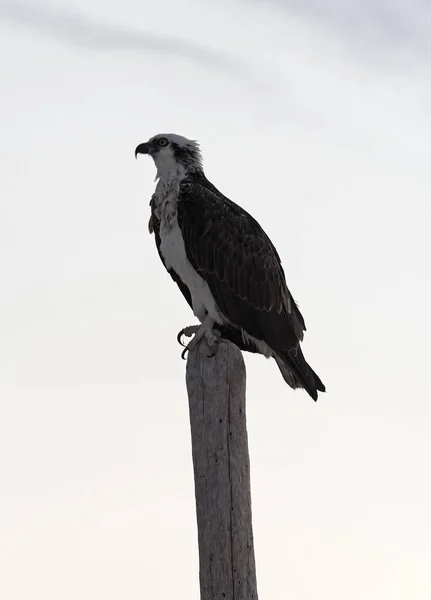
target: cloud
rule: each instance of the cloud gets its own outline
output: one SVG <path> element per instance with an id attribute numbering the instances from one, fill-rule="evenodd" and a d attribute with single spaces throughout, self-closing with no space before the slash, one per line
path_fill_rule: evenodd
<path id="1" fill-rule="evenodd" d="M 417 60 L 418 56 L 427 59 L 431 56 L 431 37 L 429 33 L 431 26 L 431 6 L 423 0 L 412 0 L 408 2 L 401 0 L 270 0 L 273 5 L 304 18 L 316 25 L 330 31 L 334 37 L 333 41 L 346 47 L 358 57 L 378 65 L 383 62 L 387 65 L 400 66 L 410 64 L 412 59 Z M 255 0 L 258 4 L 263 0 Z"/>
<path id="2" fill-rule="evenodd" d="M 209 67 L 238 76 L 250 78 L 251 74 L 247 66 L 236 59 L 212 49 L 206 48 L 185 40 L 171 38 L 107 24 L 77 13 L 26 4 L 0 2 L 0 19 L 18 26 L 23 26 L 33 30 L 40 34 L 52 37 L 60 41 L 84 48 L 102 51 L 141 51 L 151 54 L 165 55 L 191 61 L 205 67 Z"/>

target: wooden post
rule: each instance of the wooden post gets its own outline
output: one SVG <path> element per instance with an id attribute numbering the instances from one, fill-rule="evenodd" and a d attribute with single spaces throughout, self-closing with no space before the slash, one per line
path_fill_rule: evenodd
<path id="1" fill-rule="evenodd" d="M 189 400 L 198 533 L 201 600 L 258 600 L 257 592 L 251 511 L 250 470 L 246 423 L 245 397 L 246 379 L 244 362 L 240 350 L 232 343 L 222 340 L 215 355 L 211 356 L 206 342 L 202 341 L 188 356 L 186 378 Z"/>

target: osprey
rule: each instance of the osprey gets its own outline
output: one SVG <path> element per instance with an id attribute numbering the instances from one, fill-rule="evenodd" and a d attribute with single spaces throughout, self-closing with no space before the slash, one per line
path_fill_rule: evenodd
<path id="1" fill-rule="evenodd" d="M 318 391 L 325 392 L 324 384 L 305 360 L 300 345 L 305 329 L 304 320 L 286 284 L 285 276 L 278 253 L 271 241 L 258 223 L 249 213 L 220 193 L 205 177 L 198 143 L 176 134 L 160 134 L 137 146 L 134 154 L 149 154 L 154 160 L 157 171 L 155 192 L 150 200 L 151 212 L 149 231 L 154 234 L 158 253 L 165 267 L 180 289 L 201 325 L 185 327 L 177 336 L 180 343 L 182 335 L 194 336 L 184 352 L 193 348 L 203 336 L 214 349 L 220 337 L 230 340 L 242 350 L 259 353 L 274 358 L 287 384 L 294 389 L 303 387 L 313 399 L 317 401 Z"/>

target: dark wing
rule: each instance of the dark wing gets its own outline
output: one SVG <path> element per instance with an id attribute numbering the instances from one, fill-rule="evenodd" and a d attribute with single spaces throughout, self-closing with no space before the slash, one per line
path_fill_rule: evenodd
<path id="1" fill-rule="evenodd" d="M 154 194 L 150 202 L 151 211 L 151 215 L 148 226 L 149 232 L 150 234 L 154 233 L 157 250 L 160 258 L 163 264 L 173 280 L 178 286 L 184 297 L 192 310 L 193 310 L 191 295 L 187 286 L 173 269 L 169 269 L 167 268 L 160 250 L 161 239 L 160 236 L 160 222 L 155 213 L 154 198 Z M 241 332 L 234 328 L 216 325 L 215 328 L 219 329 L 223 338 L 232 342 L 242 350 L 256 353 L 257 351 L 256 347 L 242 338 Z"/>
<path id="2" fill-rule="evenodd" d="M 202 176 L 190 176 L 181 183 L 177 209 L 178 223 L 183 235 L 187 255 L 191 264 L 207 283 L 219 308 L 227 319 L 233 324 L 259 340 L 264 340 L 274 351 L 287 351 L 297 347 L 305 329 L 304 320 L 288 289 L 278 253 L 268 237 L 255 219 L 240 207 L 222 195 Z"/>
<path id="3" fill-rule="evenodd" d="M 293 388 L 304 387 L 313 399 L 317 401 L 318 391 L 325 391 L 325 387 L 317 375 L 305 360 L 300 345 L 305 329 L 304 319 L 287 287 L 285 277 L 277 251 L 259 224 L 247 212 L 224 196 L 202 175 L 191 175 L 181 182 L 177 210 L 178 223 L 184 240 L 187 257 L 194 268 L 207 283 L 219 308 L 228 321 L 254 338 L 264 341 L 274 352 L 274 357 L 286 382 Z"/>

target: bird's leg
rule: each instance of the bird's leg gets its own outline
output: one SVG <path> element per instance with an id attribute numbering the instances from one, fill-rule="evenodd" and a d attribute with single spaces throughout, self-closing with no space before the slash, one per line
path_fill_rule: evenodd
<path id="1" fill-rule="evenodd" d="M 177 339 L 180 344 L 184 346 L 184 349 L 181 356 L 184 360 L 186 352 L 194 349 L 204 336 L 210 348 L 215 349 L 210 354 L 211 356 L 215 354 L 217 346 L 220 336 L 220 332 L 216 330 L 212 330 L 215 321 L 207 314 L 201 325 L 188 326 L 179 332 Z M 194 336 L 188 345 L 185 347 L 181 340 L 182 335 L 189 337 Z"/>

